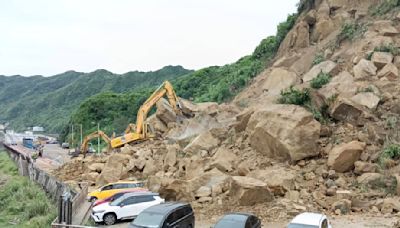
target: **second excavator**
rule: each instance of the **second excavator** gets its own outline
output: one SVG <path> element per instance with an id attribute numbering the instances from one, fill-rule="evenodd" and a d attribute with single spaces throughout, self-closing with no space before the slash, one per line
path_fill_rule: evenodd
<path id="1" fill-rule="evenodd" d="M 133 143 L 142 141 L 154 137 L 154 135 L 151 131 L 150 127 L 146 121 L 148 113 L 151 109 L 160 99 L 166 95 L 169 103 L 177 115 L 178 116 L 183 116 L 182 106 L 174 90 L 172 85 L 169 81 L 165 81 L 159 88 L 155 90 L 151 96 L 145 101 L 139 109 L 137 113 L 137 117 L 136 124 L 129 124 L 125 131 L 123 136 L 118 137 L 111 139 L 111 148 L 117 148 L 129 143 Z"/>

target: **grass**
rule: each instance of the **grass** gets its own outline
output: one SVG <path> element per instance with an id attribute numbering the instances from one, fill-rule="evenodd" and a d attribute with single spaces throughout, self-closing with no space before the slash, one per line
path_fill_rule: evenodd
<path id="1" fill-rule="evenodd" d="M 398 144 L 389 144 L 384 148 L 379 157 L 379 163 L 382 168 L 387 168 L 388 161 L 393 160 L 400 159 L 400 145 Z"/>
<path id="2" fill-rule="evenodd" d="M 397 47 L 392 43 L 388 44 L 385 44 L 378 47 L 375 47 L 374 50 L 376 52 L 388 52 L 395 56 L 398 55 L 400 55 L 400 48 Z"/>
<path id="3" fill-rule="evenodd" d="M 385 0 L 385 1 L 378 5 L 370 9 L 370 13 L 371 12 L 373 16 L 381 16 L 386 14 L 394 10 L 398 7 L 400 7 L 400 0 Z"/>
<path id="4" fill-rule="evenodd" d="M 283 104 L 306 105 L 304 104 L 308 103 L 311 99 L 310 98 L 309 90 L 307 89 L 300 90 L 293 88 L 295 87 L 290 87 L 289 89 L 281 91 L 281 96 L 278 100 L 278 103 Z"/>
<path id="5" fill-rule="evenodd" d="M 338 36 L 337 39 L 337 45 L 338 45 L 345 40 L 353 41 L 354 40 L 363 36 L 363 34 L 367 31 L 367 27 L 363 24 L 358 23 L 354 22 L 355 23 L 345 23 L 342 27 L 341 31 Z"/>
<path id="6" fill-rule="evenodd" d="M 329 73 L 325 73 L 321 71 L 317 76 L 318 77 L 313 78 L 310 83 L 310 86 L 315 89 L 319 89 L 320 88 L 324 85 L 328 83 L 331 79 L 331 77 Z"/>
<path id="7" fill-rule="evenodd" d="M 0 152 L 0 176 L 8 179 L 0 189 L 0 227 L 34 227 L 32 228 L 50 227 L 51 222 L 56 216 L 56 207 L 46 196 L 43 190 L 37 185 L 30 181 L 25 177 L 19 176 L 17 168 L 5 152 Z"/>
<path id="8" fill-rule="evenodd" d="M 359 93 L 374 92 L 374 89 L 370 86 L 369 86 L 365 88 L 358 88 L 356 92 L 358 94 Z"/>
<path id="9" fill-rule="evenodd" d="M 317 65 L 322 62 L 325 61 L 325 58 L 323 53 L 320 53 L 316 54 L 312 63 L 313 67 L 315 65 Z"/>

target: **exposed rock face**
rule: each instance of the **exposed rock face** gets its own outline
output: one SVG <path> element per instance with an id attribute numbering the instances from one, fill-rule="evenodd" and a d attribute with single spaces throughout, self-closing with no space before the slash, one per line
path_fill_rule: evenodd
<path id="1" fill-rule="evenodd" d="M 230 195 L 232 199 L 236 200 L 239 205 L 245 206 L 249 206 L 254 205 L 258 203 L 268 202 L 273 200 L 273 196 L 268 187 L 267 184 L 259 180 L 249 177 L 235 176 L 231 178 L 233 179 L 232 186 L 230 191 Z"/>
<path id="2" fill-rule="evenodd" d="M 345 98 L 337 98 L 331 110 L 331 115 L 334 119 L 342 121 L 346 121 L 352 123 L 356 123 L 359 118 L 363 112 L 361 108 L 359 107 L 350 100 Z"/>
<path id="3" fill-rule="evenodd" d="M 296 73 L 286 70 L 282 68 L 276 68 L 271 71 L 271 72 L 267 78 L 263 86 L 263 89 L 272 95 L 279 95 L 281 91 L 290 87 L 290 86 L 295 85 L 298 80 Z"/>
<path id="4" fill-rule="evenodd" d="M 355 103 L 366 107 L 370 109 L 376 109 L 377 105 L 378 106 L 380 100 L 381 99 L 372 92 L 366 92 L 362 93 L 359 93 L 352 97 L 351 100 Z"/>
<path id="5" fill-rule="evenodd" d="M 310 71 L 303 76 L 303 81 L 306 82 L 310 81 L 316 77 L 317 77 L 319 73 L 323 72 L 324 73 L 334 74 L 336 69 L 337 65 L 335 62 L 331 61 L 324 61 L 313 67 L 312 67 Z"/>
<path id="6" fill-rule="evenodd" d="M 394 197 L 390 198 L 387 198 L 383 200 L 383 202 L 381 210 L 384 213 L 398 213 L 400 210 L 400 198 L 398 197 Z"/>
<path id="7" fill-rule="evenodd" d="M 392 63 L 393 59 L 393 55 L 391 53 L 387 52 L 374 52 L 371 60 L 378 69 L 382 69 L 385 66 L 390 63 Z"/>
<path id="8" fill-rule="evenodd" d="M 333 169 L 338 172 L 345 172 L 350 170 L 354 167 L 354 163 L 358 160 L 366 145 L 365 143 L 360 142 L 356 141 L 352 141 L 352 142 L 340 145 L 335 147 L 330 151 L 328 159 L 328 166 L 329 166 Z"/>
<path id="9" fill-rule="evenodd" d="M 370 61 L 363 59 L 361 59 L 357 65 L 353 68 L 355 78 L 358 79 L 369 79 L 373 76 L 375 76 L 377 71 L 377 67 Z"/>
<path id="10" fill-rule="evenodd" d="M 250 132 L 250 146 L 260 153 L 272 158 L 276 158 L 280 160 L 285 160 L 289 159 L 295 161 L 314 156 L 318 154 L 316 141 L 318 140 L 321 126 L 308 111 L 301 107 L 293 105 L 271 105 L 259 110 L 253 114 L 249 121 L 248 128 L 247 128 Z"/>

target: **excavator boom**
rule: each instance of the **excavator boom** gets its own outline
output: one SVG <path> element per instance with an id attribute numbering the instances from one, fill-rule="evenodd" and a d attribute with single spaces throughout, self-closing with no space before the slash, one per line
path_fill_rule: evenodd
<path id="1" fill-rule="evenodd" d="M 146 123 L 147 116 L 152 107 L 163 97 L 166 95 L 169 102 L 174 111 L 179 115 L 183 114 L 181 110 L 182 107 L 176 94 L 171 83 L 166 80 L 160 87 L 156 89 L 153 93 L 142 105 L 139 109 L 137 115 L 136 126 L 136 130 L 132 133 L 132 127 L 135 124 L 129 124 L 126 130 L 124 135 L 120 137 L 117 137 L 111 140 L 111 147 L 114 148 L 120 147 L 128 143 L 135 142 L 147 139 L 151 137 L 148 134 L 148 127 Z"/>
<path id="2" fill-rule="evenodd" d="M 104 132 L 99 130 L 100 131 L 96 131 L 90 134 L 85 137 L 80 148 L 80 150 L 84 155 L 85 156 L 88 150 L 88 145 L 91 140 L 95 138 L 100 137 L 108 144 L 108 150 L 110 151 L 111 140 Z"/>

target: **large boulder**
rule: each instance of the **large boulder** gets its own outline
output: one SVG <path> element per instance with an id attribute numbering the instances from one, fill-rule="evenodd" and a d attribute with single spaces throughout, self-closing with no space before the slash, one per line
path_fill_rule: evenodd
<path id="1" fill-rule="evenodd" d="M 99 173 L 104 169 L 102 168 L 106 165 L 103 163 L 94 163 L 90 165 L 89 164 L 88 169 L 93 172 L 97 172 Z"/>
<path id="2" fill-rule="evenodd" d="M 350 99 L 356 104 L 364 106 L 370 109 L 376 109 L 381 99 L 372 92 L 363 92 L 357 94 Z"/>
<path id="3" fill-rule="evenodd" d="M 395 81 L 397 80 L 399 76 L 399 72 L 397 66 L 391 63 L 389 63 L 386 65 L 379 71 L 377 76 L 380 78 L 385 77 L 389 80 L 391 81 Z"/>
<path id="4" fill-rule="evenodd" d="M 97 177 L 96 184 L 97 186 L 101 186 L 108 183 L 118 181 L 124 173 L 124 165 L 129 163 L 130 156 L 128 155 L 115 153 L 110 156 L 109 157 L 102 170 L 101 174 Z"/>
<path id="5" fill-rule="evenodd" d="M 237 115 L 236 118 L 236 124 L 234 126 L 236 132 L 241 132 L 245 130 L 247 126 L 249 120 L 251 116 L 254 112 L 254 110 L 252 109 L 247 109 Z"/>
<path id="6" fill-rule="evenodd" d="M 326 100 L 338 94 L 340 94 L 343 96 L 349 95 L 350 96 L 354 95 L 356 93 L 357 89 L 354 83 L 354 79 L 352 75 L 348 72 L 347 71 L 343 71 L 336 76 L 332 78 L 330 82 L 322 87 L 319 91 L 319 92 Z"/>
<path id="7" fill-rule="evenodd" d="M 281 160 L 285 160 L 289 159 L 295 161 L 318 155 L 317 142 L 319 138 L 321 124 L 314 119 L 312 114 L 302 107 L 294 105 L 270 105 L 255 112 L 250 119 L 247 129 L 250 133 L 250 141 L 251 147 L 260 153 L 269 157 Z"/>
<path id="8" fill-rule="evenodd" d="M 295 185 L 295 177 L 296 177 L 293 171 L 289 169 L 287 169 L 280 167 L 270 167 L 269 169 L 263 170 L 255 170 L 249 173 L 247 176 L 250 177 L 264 181 L 268 186 L 272 193 L 275 195 L 283 196 L 286 192 L 291 190 L 294 189 Z"/>
<path id="9" fill-rule="evenodd" d="M 312 37 L 313 37 L 313 41 L 317 42 L 322 40 L 329 36 L 336 28 L 334 23 L 331 19 L 327 18 L 323 18 L 316 23 L 314 33 Z"/>
<path id="10" fill-rule="evenodd" d="M 167 145 L 167 153 L 165 154 L 164 161 L 164 170 L 168 170 L 168 168 L 173 167 L 176 165 L 177 161 L 177 154 L 180 148 L 179 145 L 175 144 L 173 145 Z"/>
<path id="11" fill-rule="evenodd" d="M 334 104 L 330 112 L 332 117 L 337 120 L 342 121 L 344 121 L 352 123 L 356 123 L 362 114 L 363 112 L 361 108 L 352 101 L 346 98 L 340 97 L 336 99 Z"/>
<path id="12" fill-rule="evenodd" d="M 236 201 L 239 205 L 244 206 L 250 206 L 254 205 L 258 203 L 269 202 L 273 200 L 273 195 L 267 185 L 267 184 L 259 180 L 250 177 L 234 176 L 230 191 L 230 195 L 232 200 Z"/>
<path id="13" fill-rule="evenodd" d="M 209 151 L 210 151 L 215 148 L 220 144 L 220 140 L 216 137 L 213 136 L 210 131 L 205 131 L 192 140 L 184 149 L 183 151 L 187 153 L 196 153 L 202 150 Z"/>
<path id="14" fill-rule="evenodd" d="M 218 148 L 215 154 L 212 159 L 211 168 L 216 168 L 223 172 L 231 172 L 235 168 L 239 161 L 238 157 L 233 153 L 226 148 L 225 147 L 222 147 Z"/>
<path id="15" fill-rule="evenodd" d="M 370 79 L 371 77 L 376 75 L 377 69 L 377 68 L 372 62 L 365 59 L 361 59 L 357 65 L 353 67 L 354 75 L 356 79 Z"/>
<path id="16" fill-rule="evenodd" d="M 359 184 L 366 185 L 370 185 L 370 186 L 375 184 L 383 180 L 384 177 L 385 176 L 379 173 L 365 173 L 358 177 L 357 176 L 357 181 Z"/>
<path id="17" fill-rule="evenodd" d="M 274 68 L 270 73 L 264 83 L 262 87 L 264 91 L 268 91 L 268 94 L 275 95 L 279 95 L 281 91 L 290 87 L 291 86 L 295 85 L 298 80 L 296 73 L 287 70 L 282 68 Z"/>
<path id="18" fill-rule="evenodd" d="M 157 109 L 156 113 L 156 117 L 160 120 L 165 124 L 168 125 L 168 123 L 172 122 L 176 122 L 177 118 L 176 114 L 175 112 L 166 99 L 163 98 L 159 100 L 156 105 Z"/>
<path id="19" fill-rule="evenodd" d="M 378 171 L 379 167 L 378 165 L 374 163 L 370 163 L 361 161 L 356 161 L 354 164 L 355 167 L 354 172 L 357 174 L 370 173 L 374 173 Z"/>
<path id="20" fill-rule="evenodd" d="M 322 72 L 324 73 L 333 74 L 338 73 L 334 71 L 337 69 L 337 64 L 334 62 L 329 60 L 320 63 L 312 67 L 310 71 L 306 73 L 303 77 L 303 81 L 306 82 L 310 81 L 316 77 Z"/>
<path id="21" fill-rule="evenodd" d="M 391 53 L 387 52 L 374 52 L 372 56 L 371 60 L 375 66 L 379 69 L 381 69 L 385 66 L 390 63 L 392 63 L 393 59 L 393 55 Z"/>
<path id="22" fill-rule="evenodd" d="M 353 141 L 348 143 L 339 145 L 335 147 L 329 152 L 328 161 L 328 166 L 329 166 L 334 170 L 338 172 L 345 172 L 350 170 L 354 167 L 354 163 L 358 160 L 366 145 L 365 143 L 356 141 Z"/>

